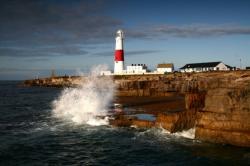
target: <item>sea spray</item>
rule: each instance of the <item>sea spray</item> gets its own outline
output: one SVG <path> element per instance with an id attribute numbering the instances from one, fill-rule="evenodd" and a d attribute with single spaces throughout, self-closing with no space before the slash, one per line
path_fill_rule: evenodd
<path id="1" fill-rule="evenodd" d="M 195 139 L 195 128 L 193 128 L 186 130 L 181 131 L 173 133 L 170 133 L 169 131 L 162 128 L 161 127 L 162 133 L 167 134 L 169 134 L 173 136 L 179 137 L 183 137 L 191 139 Z"/>
<path id="2" fill-rule="evenodd" d="M 173 135 L 181 137 L 189 138 L 190 139 L 194 139 L 195 137 L 195 128 L 190 128 L 192 129 L 184 130 L 179 132 L 173 133 Z"/>
<path id="3" fill-rule="evenodd" d="M 56 117 L 64 119 L 71 120 L 77 124 L 86 124 L 98 126 L 99 125 L 104 125 L 108 124 L 108 119 L 106 118 L 107 112 L 107 108 L 110 102 L 112 101 L 115 87 L 112 78 L 107 76 L 103 77 L 100 77 L 99 74 L 101 70 L 106 70 L 107 67 L 103 65 L 99 65 L 91 70 L 90 74 L 86 77 L 83 77 L 79 86 L 75 88 L 67 88 L 63 90 L 61 94 L 53 103 L 53 112 Z"/>

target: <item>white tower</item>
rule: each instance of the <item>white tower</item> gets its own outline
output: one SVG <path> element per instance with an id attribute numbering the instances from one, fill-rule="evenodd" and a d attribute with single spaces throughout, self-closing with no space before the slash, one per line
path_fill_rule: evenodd
<path id="1" fill-rule="evenodd" d="M 123 43 L 124 35 L 122 30 L 118 30 L 116 34 L 116 38 L 115 39 L 116 41 L 115 48 L 114 65 L 114 74 L 121 74 L 123 73 L 124 65 L 124 56 Z"/>

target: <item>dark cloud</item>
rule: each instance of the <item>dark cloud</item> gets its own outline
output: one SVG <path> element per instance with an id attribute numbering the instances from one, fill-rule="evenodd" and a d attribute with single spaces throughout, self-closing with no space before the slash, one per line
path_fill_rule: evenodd
<path id="1" fill-rule="evenodd" d="M 80 47 L 72 46 L 48 46 L 46 47 L 0 47 L 0 57 L 41 57 L 63 56 L 85 55 L 89 53 L 88 52 L 84 50 L 83 51 Z"/>
<path id="2" fill-rule="evenodd" d="M 129 56 L 138 55 L 142 55 L 156 53 L 161 52 L 158 50 L 137 50 L 135 51 L 128 51 L 124 53 L 127 53 L 125 54 Z"/>
<path id="3" fill-rule="evenodd" d="M 164 26 L 160 26 L 153 29 L 152 33 L 156 33 L 161 34 L 168 36 L 181 37 L 181 38 L 192 37 L 208 37 L 217 36 L 236 35 L 250 35 L 250 27 L 246 27 L 226 26 L 212 26 L 206 25 L 182 26 L 178 26 L 162 25 Z"/>
<path id="4" fill-rule="evenodd" d="M 102 51 L 104 52 L 99 52 L 90 54 L 90 56 L 104 57 L 107 57 L 105 56 L 110 57 L 114 56 L 114 51 Z"/>
<path id="5" fill-rule="evenodd" d="M 99 42 L 111 37 L 118 25 L 122 25 L 121 21 L 105 16 L 101 13 L 103 5 L 100 1 L 87 1 L 83 0 L 73 1 L 56 1 L 38 0 L 34 1 L 28 0 L 8 0 L 4 1 L 1 1 L 0 12 L 0 20 L 2 23 L 0 29 L 0 40 L 4 41 L 15 40 L 16 44 L 21 44 L 25 43 L 30 44 L 39 44 L 37 45 L 46 44 L 70 43 L 89 42 Z"/>
<path id="6" fill-rule="evenodd" d="M 47 62 L 50 60 L 47 58 L 29 58 L 27 59 L 26 60 L 26 61 L 31 62 Z"/>
<path id="7" fill-rule="evenodd" d="M 188 25 L 184 26 L 168 25 L 160 25 L 156 26 L 150 25 L 151 26 L 139 27 L 135 27 L 132 29 L 125 29 L 125 33 L 127 37 L 131 38 L 140 39 L 160 39 L 169 37 L 186 38 L 217 37 L 223 36 L 238 35 L 250 35 L 250 27 L 239 26 L 231 25 L 219 25 L 215 26 L 209 25 Z"/>

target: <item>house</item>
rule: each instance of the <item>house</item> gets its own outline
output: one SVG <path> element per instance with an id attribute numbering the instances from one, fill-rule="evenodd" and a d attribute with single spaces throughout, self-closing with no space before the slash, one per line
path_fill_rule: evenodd
<path id="1" fill-rule="evenodd" d="M 129 74 L 145 74 L 147 71 L 147 66 L 144 64 L 133 64 L 129 66 L 127 66 L 127 68 L 126 73 Z"/>
<path id="2" fill-rule="evenodd" d="M 174 65 L 171 63 L 164 63 L 162 64 L 158 64 L 157 67 L 157 73 L 159 73 L 163 74 L 167 72 L 173 72 L 174 70 Z"/>
<path id="3" fill-rule="evenodd" d="M 195 63 L 187 64 L 181 68 L 180 69 L 181 72 L 196 72 L 213 71 L 224 71 L 231 70 L 232 67 L 231 67 L 227 65 L 222 62 L 208 62 L 204 63 Z"/>

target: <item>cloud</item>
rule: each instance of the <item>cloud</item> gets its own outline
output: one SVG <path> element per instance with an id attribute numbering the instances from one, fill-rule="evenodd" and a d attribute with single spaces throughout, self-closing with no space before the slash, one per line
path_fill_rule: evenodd
<path id="1" fill-rule="evenodd" d="M 128 51 L 124 53 L 129 56 L 138 55 L 142 55 L 156 53 L 161 52 L 158 50 L 137 50 L 133 51 Z"/>
<path id="2" fill-rule="evenodd" d="M 11 46 L 7 47 L 0 47 L 0 57 L 40 57 L 41 60 L 41 57 L 45 57 L 62 56 L 66 56 L 85 55 L 89 53 L 80 47 L 74 46 L 56 46 L 38 47 L 14 47 Z"/>
<path id="3" fill-rule="evenodd" d="M 104 57 L 110 57 L 114 56 L 114 51 L 104 51 L 102 52 L 98 52 L 90 54 L 90 56 Z"/>
<path id="4" fill-rule="evenodd" d="M 74 44 L 83 43 L 87 44 L 96 43 L 112 42 L 115 31 L 121 27 L 125 29 L 125 37 L 140 39 L 154 38 L 154 39 L 171 36 L 183 38 L 192 37 L 204 37 L 228 35 L 250 35 L 250 27 L 220 25 L 216 26 L 206 25 L 186 25 L 182 26 L 172 25 L 138 25 L 130 28 L 126 28 L 121 20 L 113 18 L 112 16 L 105 15 L 107 8 L 104 7 L 110 2 L 95 0 L 89 1 L 85 0 L 69 1 L 28 0 L 2 0 L 0 7 L 0 22 L 2 22 L 0 29 L 0 43 L 11 42 L 14 44 L 23 45 L 64 44 Z"/>
<path id="5" fill-rule="evenodd" d="M 109 56 L 113 56 L 112 50 L 108 52 L 96 53 L 91 54 L 87 50 L 87 46 L 94 46 L 98 44 L 110 43 L 114 42 L 114 34 L 117 29 L 122 27 L 124 29 L 126 38 L 146 40 L 153 39 L 167 39 L 168 37 L 187 38 L 194 38 L 235 35 L 250 35 L 250 27 L 223 25 L 185 25 L 181 26 L 173 25 L 141 25 L 139 24 L 129 28 L 124 26 L 122 21 L 111 16 L 106 15 L 107 11 L 106 7 L 110 2 L 95 0 L 60 1 L 38 0 L 2 0 L 0 7 L 0 22 L 2 23 L 0 27 L 0 57 L 41 57 L 64 56 L 82 55 Z M 127 55 L 151 54 L 155 50 L 145 50 L 147 51 L 126 52 Z M 78 45 L 84 45 L 84 49 Z"/>
<path id="6" fill-rule="evenodd" d="M 16 0 L 2 0 L 0 7 L 0 22 L 2 22 L 0 29 L 0 57 L 44 57 L 63 56 L 84 55 L 88 54 L 88 46 L 93 46 L 98 43 L 102 43 L 113 42 L 113 37 L 116 29 L 123 24 L 122 22 L 109 16 L 105 16 L 103 13 L 104 7 L 104 2 L 97 0 L 88 1 L 84 0 L 70 1 L 58 1 L 38 0 L 34 1 L 30 0 L 22 0 L 24 1 Z"/>
<path id="7" fill-rule="evenodd" d="M 31 62 L 47 62 L 50 60 L 47 58 L 31 58 L 33 59 L 30 58 L 28 59 L 26 59 L 26 61 Z"/>
<path id="8" fill-rule="evenodd" d="M 184 38 L 197 38 L 218 37 L 222 36 L 241 35 L 250 35 L 250 27 L 245 26 L 227 25 L 209 25 L 195 24 L 178 26 L 176 25 L 167 25 L 161 24 L 163 25 L 153 25 L 133 27 L 133 29 L 125 29 L 125 34 L 128 38 L 143 39 L 149 40 L 150 39 L 165 39 L 169 37 Z"/>
<path id="9" fill-rule="evenodd" d="M 250 35 L 250 27 L 232 26 L 221 26 L 201 25 L 197 25 L 183 26 L 163 25 L 161 26 L 155 27 L 152 32 L 152 33 L 156 33 L 160 35 L 170 36 L 183 38 L 192 37 L 208 37 L 219 36 L 238 35 Z"/>
<path id="10" fill-rule="evenodd" d="M 100 42 L 111 37 L 118 25 L 123 25 L 121 21 L 102 14 L 103 4 L 98 1 L 86 1 L 82 0 L 76 1 L 60 1 L 60 3 L 56 1 L 40 1 L 22 0 L 24 1 L 14 0 L 10 1 L 6 0 L 1 2 L 0 9 L 0 22 L 5 23 L 0 26 L 0 39 L 2 42 L 11 40 L 19 44 L 26 44 L 39 45 L 43 44 L 74 43 L 79 43 Z"/>

